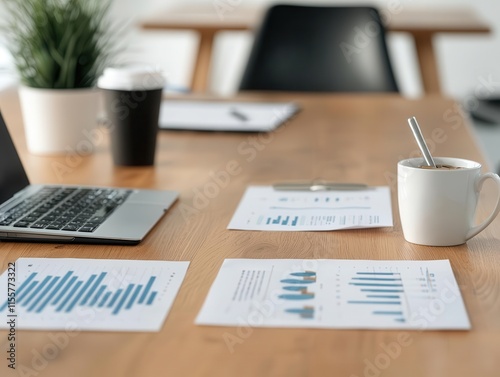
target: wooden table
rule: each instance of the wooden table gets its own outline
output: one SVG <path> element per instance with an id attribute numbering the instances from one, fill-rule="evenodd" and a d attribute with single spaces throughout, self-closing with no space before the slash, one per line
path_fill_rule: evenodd
<path id="1" fill-rule="evenodd" d="M 259 8 L 250 8 L 243 5 L 231 6 L 231 2 L 214 3 L 210 5 L 181 5 L 157 12 L 144 20 L 141 24 L 144 29 L 183 30 L 194 30 L 199 34 L 200 39 L 194 73 L 192 79 L 192 89 L 197 92 L 205 92 L 208 88 L 208 83 L 213 44 L 217 33 L 223 31 L 235 31 L 254 30 L 262 16 L 263 10 Z M 458 8 L 408 8 L 400 6 L 388 9 L 379 9 L 389 32 L 408 32 L 414 39 L 420 67 L 420 72 L 425 94 L 435 94 L 441 92 L 438 68 L 435 50 L 433 46 L 433 39 L 436 34 L 465 34 L 490 33 L 490 28 L 472 9 Z"/>
<path id="2" fill-rule="evenodd" d="M 8 262 L 21 257 L 130 259 L 191 261 L 187 275 L 163 328 L 157 333 L 126 333 L 82 332 L 70 337 L 61 332 L 20 331 L 17 347 L 17 365 L 34 374 L 18 374 L 7 369 L 5 356 L 0 359 L 0 375 L 4 377 L 26 375 L 55 377 L 244 376 L 373 376 L 366 371 L 368 365 L 383 365 L 380 376 L 407 377 L 417 376 L 496 377 L 500 368 L 499 348 L 500 340 L 500 219 L 465 245 L 454 247 L 428 247 L 409 244 L 403 238 L 398 212 L 395 176 L 397 160 L 419 154 L 405 119 L 410 115 L 417 116 L 435 156 L 459 156 L 485 163 L 468 126 L 459 115 L 453 102 L 436 96 L 414 101 L 387 95 L 372 96 L 312 95 L 299 97 L 283 95 L 253 97 L 261 99 L 295 99 L 303 109 L 294 119 L 272 134 L 160 132 L 156 167 L 138 168 L 114 168 L 106 142 L 100 143 L 91 157 L 39 157 L 27 154 L 17 101 L 12 94 L 0 97 L 0 105 L 30 177 L 36 183 L 64 182 L 180 190 L 180 199 L 140 245 L 127 247 L 115 246 L 0 243 L 0 269 L 5 270 Z M 420 260 L 449 259 L 462 293 L 472 324 L 472 331 L 382 331 L 246 328 L 197 326 L 193 323 L 224 258 L 319 258 Z M 339 182 L 363 182 L 373 185 L 388 185 L 392 190 L 394 228 L 322 232 L 263 232 L 229 231 L 226 227 L 248 184 L 266 185 L 285 180 L 311 179 L 320 177 Z M 229 162 L 237 163 L 240 169 L 227 186 L 203 208 L 190 215 L 183 214 L 183 208 L 192 207 L 195 194 L 214 181 L 210 174 L 225 171 Z M 53 360 L 36 361 L 45 348 L 56 342 L 62 344 Z M 482 216 L 492 207 L 496 194 L 487 190 L 478 207 Z M 232 354 L 222 338 L 226 332 L 241 337 Z M 61 178 L 54 169 L 56 163 L 67 165 L 71 170 Z M 6 350 L 6 331 L 0 331 L 0 348 Z M 401 337 L 406 337 L 405 346 L 391 349 Z"/>

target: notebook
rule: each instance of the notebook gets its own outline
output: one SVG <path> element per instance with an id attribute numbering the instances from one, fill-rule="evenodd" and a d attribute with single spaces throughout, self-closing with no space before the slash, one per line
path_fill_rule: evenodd
<path id="1" fill-rule="evenodd" d="M 296 104 L 288 102 L 263 103 L 259 102 L 231 102 L 176 100 L 166 100 L 162 102 L 160 111 L 159 124 L 160 129 L 185 130 L 212 131 L 249 132 L 268 132 L 274 130 L 292 117 L 299 109 Z"/>
<path id="2" fill-rule="evenodd" d="M 140 242 L 177 199 L 179 193 L 171 191 L 60 185 L 31 185 L 13 143 L 3 118 L 0 112 L 0 149 L 2 153 L 2 162 L 0 166 L 0 240 L 7 241 L 62 242 L 113 244 L 136 244 Z"/>

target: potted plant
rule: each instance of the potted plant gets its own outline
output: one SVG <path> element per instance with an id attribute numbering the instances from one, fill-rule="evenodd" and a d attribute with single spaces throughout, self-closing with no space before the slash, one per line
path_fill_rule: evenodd
<path id="1" fill-rule="evenodd" d="M 97 118 L 99 95 L 95 87 L 97 79 L 116 51 L 114 47 L 110 23 L 108 17 L 110 1 L 106 0 L 6 0 L 7 19 L 6 32 L 7 46 L 11 53 L 20 78 L 21 84 L 19 91 L 28 149 L 33 154 L 79 153 L 92 151 L 93 145 L 89 145 L 89 136 L 97 125 Z"/>

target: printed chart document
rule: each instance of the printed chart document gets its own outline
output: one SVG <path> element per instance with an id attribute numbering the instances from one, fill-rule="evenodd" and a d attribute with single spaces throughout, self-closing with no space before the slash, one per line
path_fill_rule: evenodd
<path id="1" fill-rule="evenodd" d="M 232 219 L 228 225 L 228 229 L 270 231 L 321 231 L 357 228 L 388 227 L 393 225 L 390 192 L 389 187 L 372 187 L 366 190 L 344 191 L 278 191 L 269 186 L 249 186 L 246 191 Z"/>
<path id="2" fill-rule="evenodd" d="M 21 258 L 16 261 L 14 271 L 11 263 L 8 268 L 0 277 L 0 285 L 5 288 L 0 293 L 0 318 L 17 321 L 17 328 L 23 330 L 65 330 L 69 327 L 76 330 L 111 331 L 159 331 L 175 298 L 189 266 L 188 262 L 123 260 Z M 9 289 L 11 280 L 15 276 L 15 290 Z M 0 328 L 7 328 L 7 321 L 1 320 Z"/>
<path id="3" fill-rule="evenodd" d="M 436 329 L 471 329 L 461 295 L 448 260 L 424 261 L 313 260 L 280 260 L 226 259 L 223 264 L 195 322 L 200 325 L 263 327 L 380 329 L 413 329 L 417 330 Z"/>
<path id="4" fill-rule="evenodd" d="M 295 103 L 283 102 L 267 103 L 245 102 L 189 101 L 173 100 L 167 100 L 162 102 L 159 119 L 159 129 L 194 130 L 209 131 L 254 132 L 267 132 L 275 129 L 286 121 L 298 111 L 298 107 Z"/>

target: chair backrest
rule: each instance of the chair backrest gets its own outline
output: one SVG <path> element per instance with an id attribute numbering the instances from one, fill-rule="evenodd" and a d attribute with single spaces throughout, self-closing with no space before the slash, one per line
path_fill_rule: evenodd
<path id="1" fill-rule="evenodd" d="M 275 5 L 268 10 L 257 33 L 240 86 L 240 90 L 327 92 L 399 92 L 388 54 L 385 38 L 385 30 L 377 10 L 370 7 L 336 7 L 285 5 Z"/>

